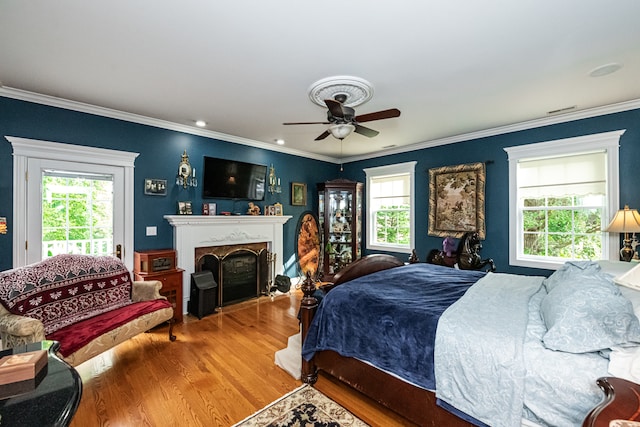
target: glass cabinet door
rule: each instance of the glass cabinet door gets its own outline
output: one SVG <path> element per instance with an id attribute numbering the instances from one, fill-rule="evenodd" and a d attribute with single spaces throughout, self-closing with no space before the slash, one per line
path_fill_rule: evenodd
<path id="1" fill-rule="evenodd" d="M 322 245 L 323 253 L 323 272 L 327 280 L 354 260 L 361 257 L 361 219 L 362 197 L 362 184 L 353 181 L 343 180 L 334 180 L 318 184 L 319 216 L 319 223 L 323 237 Z"/>

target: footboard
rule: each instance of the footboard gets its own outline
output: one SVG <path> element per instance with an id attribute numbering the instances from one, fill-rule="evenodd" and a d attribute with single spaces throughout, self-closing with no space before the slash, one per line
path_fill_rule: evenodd
<path id="1" fill-rule="evenodd" d="M 603 390 L 605 397 L 603 401 L 590 412 L 584 420 L 583 427 L 608 427 L 613 426 L 628 427 L 640 425 L 640 385 L 620 378 L 609 377 L 598 378 L 597 384 Z"/>

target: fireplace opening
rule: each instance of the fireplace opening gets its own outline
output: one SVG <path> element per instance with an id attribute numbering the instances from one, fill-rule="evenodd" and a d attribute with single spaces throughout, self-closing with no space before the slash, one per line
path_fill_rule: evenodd
<path id="1" fill-rule="evenodd" d="M 268 288 L 268 268 L 266 243 L 260 248 L 252 248 L 241 245 L 237 247 L 226 247 L 198 248 L 197 252 L 201 252 L 200 256 L 196 256 L 196 271 L 210 270 L 218 284 L 218 306 L 223 306 L 258 297 Z"/>

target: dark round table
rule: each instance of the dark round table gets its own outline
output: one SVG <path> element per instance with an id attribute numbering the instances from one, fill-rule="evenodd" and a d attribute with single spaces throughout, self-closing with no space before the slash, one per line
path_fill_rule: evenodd
<path id="1" fill-rule="evenodd" d="M 75 369 L 55 355 L 59 345 L 56 341 L 44 341 L 10 349 L 0 351 L 0 357 L 8 355 L 40 350 L 48 350 L 48 363 L 34 379 L 10 384 L 0 385 L 0 426 L 30 427 L 53 426 L 68 426 L 78 407 L 82 393 L 82 383 L 79 375 Z"/>

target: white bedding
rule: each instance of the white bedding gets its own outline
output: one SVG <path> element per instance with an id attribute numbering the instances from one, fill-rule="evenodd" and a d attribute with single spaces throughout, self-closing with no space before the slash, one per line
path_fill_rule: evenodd
<path id="1" fill-rule="evenodd" d="M 543 426 L 579 426 L 590 409 L 602 400 L 603 395 L 595 383 L 598 377 L 613 375 L 638 380 L 640 373 L 640 348 L 637 344 L 637 334 L 631 332 L 619 348 L 613 346 L 611 364 L 607 358 L 608 349 L 597 351 L 554 351 L 545 346 L 544 338 L 552 326 L 542 317 L 551 315 L 543 306 L 543 301 L 553 301 L 558 292 L 548 295 L 558 282 L 570 283 L 579 298 L 572 301 L 587 302 L 586 307 L 595 307 L 597 314 L 602 301 L 592 293 L 591 280 L 599 283 L 604 276 L 615 301 L 628 296 L 626 316 L 633 318 L 633 329 L 637 331 L 638 323 L 630 309 L 632 303 L 636 316 L 640 308 L 640 291 L 621 288 L 619 293 L 609 277 L 594 271 L 592 264 L 576 279 L 565 271 L 557 275 L 558 281 L 548 280 L 540 287 L 541 279 L 515 275 L 489 275 L 471 288 L 465 296 L 447 310 L 440 319 L 436 341 L 436 367 L 437 395 L 451 405 L 492 426 L 521 426 L 522 418 Z M 589 333 L 585 338 L 579 328 L 591 330 L 589 321 L 570 316 L 570 330 L 579 335 L 572 335 L 568 345 L 583 345 L 584 340 L 590 341 Z M 616 275 L 623 273 L 629 266 L 615 266 Z M 523 327 L 523 337 L 515 331 Z M 503 334 L 496 334 L 494 330 L 501 330 Z"/>

